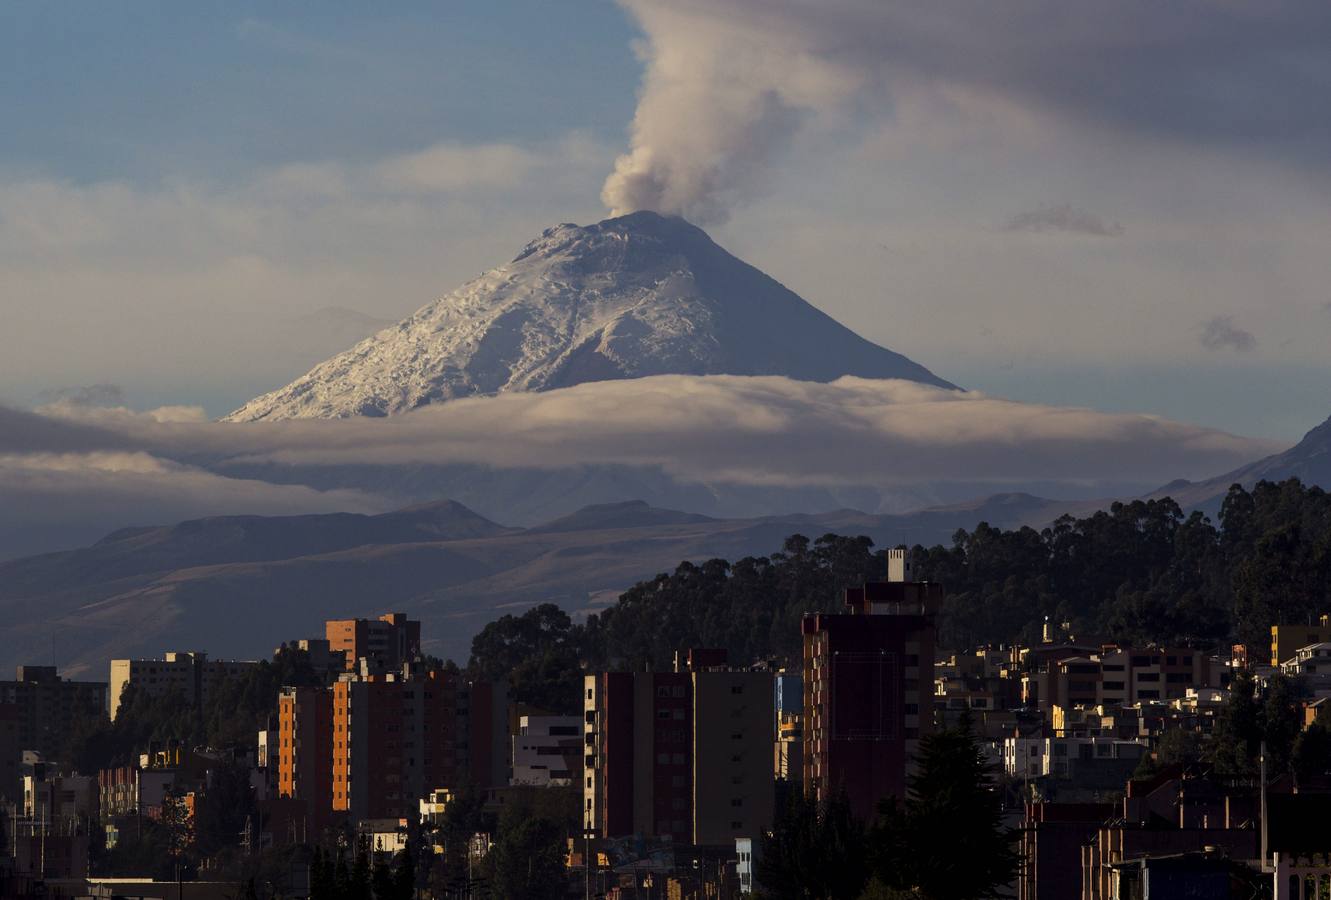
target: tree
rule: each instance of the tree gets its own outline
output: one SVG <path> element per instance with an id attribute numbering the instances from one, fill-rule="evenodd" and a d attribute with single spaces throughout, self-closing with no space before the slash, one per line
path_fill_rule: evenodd
<path id="1" fill-rule="evenodd" d="M 1013 833 L 1002 825 L 1002 800 L 990 769 L 971 730 L 969 718 L 965 717 L 958 728 L 937 732 L 922 738 L 915 771 L 909 778 L 907 799 L 903 805 L 890 798 L 881 805 L 879 821 L 869 835 L 870 857 L 874 876 L 884 886 L 926 900 L 975 900 L 998 897 L 1016 874 L 1018 859 L 1013 846 Z"/>
<path id="2" fill-rule="evenodd" d="M 763 896 L 785 900 L 811 900 L 825 898 L 832 900 L 855 900 L 864 888 L 866 879 L 864 826 L 853 817 L 846 797 L 840 793 L 821 807 L 815 800 L 795 792 L 778 817 L 771 832 L 764 836 L 755 874 Z"/>
<path id="3" fill-rule="evenodd" d="M 1293 770 L 1298 778 L 1306 779 L 1327 774 L 1331 769 L 1331 706 L 1322 703 L 1314 720 L 1298 737 L 1295 742 L 1292 757 Z"/>
<path id="4" fill-rule="evenodd" d="M 499 822 L 497 839 L 487 859 L 495 895 L 515 900 L 559 900 L 566 895 L 567 889 L 564 862 L 565 829 L 553 819 L 537 814 L 526 804 L 520 802 L 506 808 Z"/>
<path id="5" fill-rule="evenodd" d="M 375 900 L 397 900 L 397 892 L 393 877 L 393 873 L 388 864 L 381 860 L 374 866 L 372 878 L 372 888 Z"/>
<path id="6" fill-rule="evenodd" d="M 557 713 L 572 714 L 580 710 L 580 693 L 582 674 L 580 649 L 582 629 L 574 626 L 568 614 L 554 604 L 546 603 L 532 608 L 520 616 L 506 615 L 486 625 L 473 640 L 469 669 L 475 677 L 497 682 L 507 682 L 514 700 Z"/>
<path id="7" fill-rule="evenodd" d="M 1210 737 L 1208 755 L 1218 774 L 1251 776 L 1255 772 L 1262 732 L 1261 711 L 1255 696 L 1255 683 L 1250 673 L 1240 670 L 1231 684 L 1229 697 L 1218 715 Z"/>
<path id="8" fill-rule="evenodd" d="M 395 895 L 398 900 L 411 900 L 415 895 L 417 860 L 409 843 L 407 848 L 399 852 L 394 860 L 393 883 Z"/>

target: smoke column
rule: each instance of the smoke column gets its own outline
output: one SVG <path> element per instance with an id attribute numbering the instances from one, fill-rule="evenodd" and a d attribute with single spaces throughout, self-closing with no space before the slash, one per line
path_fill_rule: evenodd
<path id="1" fill-rule="evenodd" d="M 1331 4 L 1251 4 L 1190 0 L 1121 0 L 1113 4 L 1056 0 L 1007 0 L 1001 4 L 946 0 L 618 0 L 646 34 L 637 49 L 645 70 L 627 151 L 603 186 L 602 199 L 616 215 L 644 208 L 684 216 L 705 225 L 723 220 L 731 208 L 755 196 L 799 129 L 816 119 L 818 131 L 846 135 L 847 124 L 901 123 L 894 115 L 907 100 L 915 112 L 910 127 L 929 129 L 934 116 L 974 116 L 990 140 L 996 124 L 1020 133 L 1027 125 L 1010 111 L 1037 112 L 1043 120 L 1073 125 L 1074 133 L 1194 144 L 1213 154 L 1220 145 L 1278 154 L 1284 161 L 1325 173 L 1331 142 L 1323 108 L 1331 71 L 1324 48 L 1331 31 Z M 1254 102 L 1249 90 L 1197 91 L 1197 84 L 1263 85 L 1263 94 L 1280 102 Z"/>
<path id="2" fill-rule="evenodd" d="M 648 38 L 636 48 L 646 70 L 631 131 L 631 151 L 619 157 L 602 190 L 602 201 L 617 215 L 644 209 L 683 216 L 702 225 L 724 221 L 730 208 L 759 192 L 773 161 L 788 144 L 804 118 L 822 102 L 834 102 L 854 89 L 856 76 L 818 56 L 798 31 L 769 29 L 742 4 L 695 5 L 691 0 L 621 0 L 622 5 L 639 21 Z"/>

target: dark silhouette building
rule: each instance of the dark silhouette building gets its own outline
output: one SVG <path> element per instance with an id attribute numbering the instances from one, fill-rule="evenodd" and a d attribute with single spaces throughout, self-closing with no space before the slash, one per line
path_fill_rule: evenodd
<path id="1" fill-rule="evenodd" d="M 856 815 L 871 821 L 880 798 L 905 795 L 907 768 L 917 749 L 918 738 L 932 730 L 935 617 L 945 595 L 942 585 L 914 581 L 905 550 L 890 550 L 888 580 L 846 590 L 844 614 L 814 613 L 803 619 L 804 749 L 804 792 L 821 802 L 844 790 Z"/>

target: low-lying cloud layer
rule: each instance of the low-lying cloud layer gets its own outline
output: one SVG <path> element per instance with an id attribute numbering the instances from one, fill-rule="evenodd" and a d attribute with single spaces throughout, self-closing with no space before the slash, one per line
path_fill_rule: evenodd
<path id="1" fill-rule="evenodd" d="M 63 516 L 86 523 L 85 509 L 107 528 L 209 514 L 252 512 L 376 511 L 390 502 L 364 491 L 319 492 L 303 486 L 226 477 L 229 469 L 262 465 L 285 467 L 472 465 L 496 469 L 569 469 L 598 465 L 659 468 L 681 482 L 785 487 L 857 485 L 892 486 L 939 482 L 986 483 L 998 490 L 1038 481 L 1095 484 L 1114 482 L 1162 483 L 1173 478 L 1212 476 L 1280 448 L 1270 443 L 1153 417 L 1024 404 L 979 394 L 945 391 L 907 382 L 845 378 L 827 385 L 778 378 L 661 376 L 652 378 L 595 383 L 549 392 L 458 400 L 385 419 L 226 424 L 198 420 L 177 409 L 167 416 L 63 403 L 37 414 L 0 410 L 0 511 L 0 534 L 39 512 L 51 524 Z"/>

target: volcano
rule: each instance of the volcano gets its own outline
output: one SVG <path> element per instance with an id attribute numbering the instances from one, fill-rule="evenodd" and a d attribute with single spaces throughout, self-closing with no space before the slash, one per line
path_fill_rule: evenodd
<path id="1" fill-rule="evenodd" d="M 225 418 L 231 421 L 386 416 L 461 397 L 516 391 L 545 391 L 587 382 L 671 374 L 779 375 L 802 381 L 826 382 L 847 375 L 879 379 L 904 379 L 947 388 L 954 387 L 914 361 L 862 338 L 768 276 L 722 249 L 701 229 L 677 217 L 637 212 L 586 226 L 563 224 L 546 230 L 513 259 L 319 365 L 289 385 L 255 399 Z"/>

